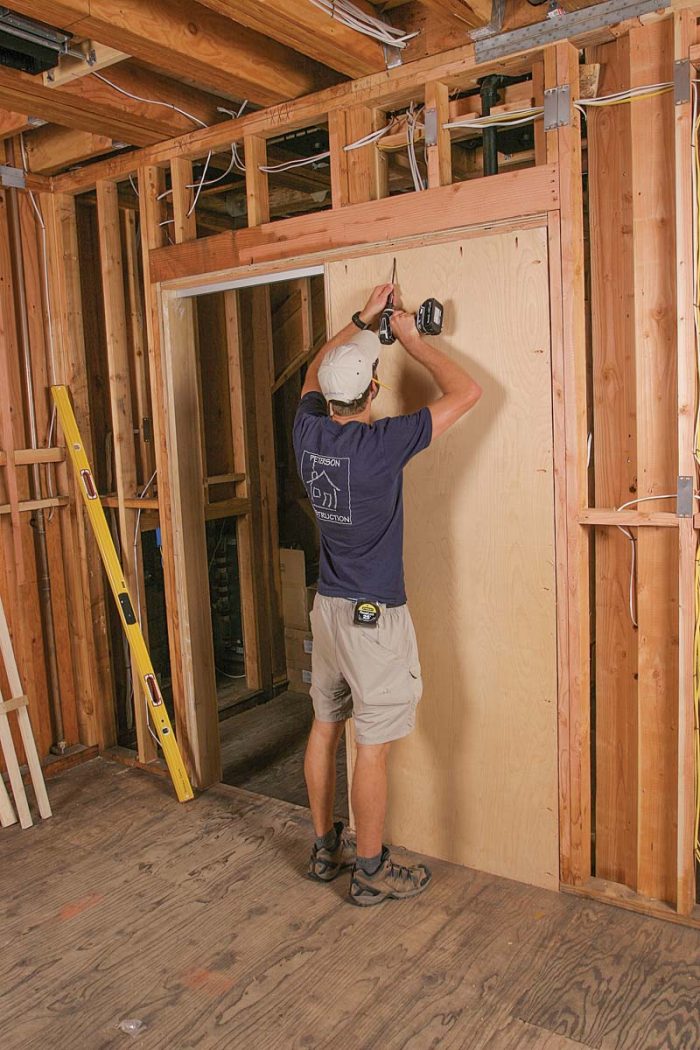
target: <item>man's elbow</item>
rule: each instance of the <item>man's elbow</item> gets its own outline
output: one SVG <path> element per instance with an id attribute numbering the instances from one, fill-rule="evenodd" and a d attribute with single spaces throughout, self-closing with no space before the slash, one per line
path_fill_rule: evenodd
<path id="1" fill-rule="evenodd" d="M 482 396 L 483 390 L 479 384 L 472 379 L 464 392 L 463 403 L 464 412 L 468 411 L 475 406 Z"/>

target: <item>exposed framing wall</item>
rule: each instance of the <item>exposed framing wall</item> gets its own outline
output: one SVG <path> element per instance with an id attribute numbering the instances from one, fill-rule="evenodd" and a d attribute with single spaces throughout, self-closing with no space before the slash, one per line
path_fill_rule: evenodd
<path id="1" fill-rule="evenodd" d="M 554 407 L 559 701 L 560 874 L 562 886 L 670 917 L 689 916 L 695 903 L 692 849 L 692 741 L 693 523 L 672 513 L 634 509 L 616 513 L 617 489 L 604 496 L 607 506 L 589 506 L 587 456 L 589 397 L 587 392 L 581 142 L 578 112 L 572 107 L 568 125 L 536 135 L 536 167 L 452 185 L 446 137 L 442 134 L 428 155 L 429 191 L 386 200 L 381 171 L 371 165 L 358 172 L 336 151 L 332 168 L 333 210 L 269 223 L 266 182 L 255 161 L 264 155 L 264 141 L 281 127 L 298 128 L 322 117 L 329 119 L 336 143 L 372 125 L 376 111 L 407 103 L 421 85 L 429 105 L 443 114 L 448 91 L 473 84 L 487 72 L 532 72 L 536 91 L 569 84 L 572 102 L 578 92 L 578 51 L 566 42 L 487 66 L 477 67 L 470 47 L 348 84 L 52 180 L 46 206 L 62 225 L 54 245 L 74 239 L 70 196 L 98 184 L 101 201 L 110 201 L 109 183 L 138 172 L 146 286 L 145 299 L 161 521 L 178 732 L 199 787 L 218 778 L 214 697 L 201 585 L 203 577 L 202 511 L 186 506 L 202 483 L 200 452 L 178 445 L 178 426 L 196 427 L 198 408 L 182 385 L 167 379 L 171 352 L 191 369 L 194 323 L 188 294 L 203 282 L 221 288 L 242 275 L 275 273 L 293 266 L 381 250 L 416 239 L 467 235 L 470 228 L 545 219 L 549 233 L 551 330 Z M 664 772 L 664 791 L 675 807 L 678 824 L 662 838 L 663 872 L 633 883 L 628 868 L 614 870 L 615 885 L 592 878 L 591 835 L 589 533 L 620 524 L 647 529 L 651 567 L 660 530 L 678 529 L 677 601 L 679 649 L 666 648 L 665 666 L 677 659 L 677 682 L 666 681 L 663 700 L 676 714 L 677 737 L 666 742 L 676 766 Z M 691 316 L 690 187 L 686 155 L 690 136 L 690 106 L 677 105 L 667 147 L 674 152 L 675 191 L 663 222 L 678 232 L 662 246 L 677 268 L 674 296 L 680 319 L 673 337 L 678 359 L 676 418 L 665 420 L 663 439 L 678 442 L 678 471 L 695 476 L 691 455 L 695 373 Z M 248 229 L 196 240 L 186 213 L 192 159 L 233 139 L 243 143 L 248 167 Z M 248 436 L 236 508 L 249 533 L 252 561 L 264 530 L 265 485 L 270 483 L 259 422 L 238 425 Z M 639 77 L 650 75 L 653 63 L 688 57 L 695 42 L 695 17 L 683 10 L 661 25 L 674 27 L 660 54 L 658 39 L 671 31 L 653 25 L 634 29 L 623 48 L 639 48 Z M 261 679 L 276 674 L 273 642 L 277 586 L 273 560 L 252 589 Z M 262 408 L 269 376 L 260 360 L 249 378 L 237 347 L 241 321 L 235 294 L 226 293 L 234 366 L 240 370 L 242 391 Z M 172 165 L 175 246 L 164 246 L 162 190 L 166 165 Z M 640 410 L 649 413 L 649 385 L 639 384 Z M 261 627 L 261 605 L 272 607 L 272 628 Z M 188 580 L 178 580 L 178 565 L 186 548 Z M 68 324 L 76 311 L 59 299 Z M 667 905 L 651 901 L 660 885 Z M 236 410 L 249 420 L 239 393 Z M 637 119 L 636 139 L 643 135 L 643 117 Z M 116 494 L 123 512 L 129 493 Z M 649 664 L 650 683 L 657 671 Z"/>

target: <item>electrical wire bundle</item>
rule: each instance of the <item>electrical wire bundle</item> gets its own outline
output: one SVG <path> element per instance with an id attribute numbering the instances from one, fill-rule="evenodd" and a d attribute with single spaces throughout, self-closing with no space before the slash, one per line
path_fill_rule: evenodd
<path id="1" fill-rule="evenodd" d="M 298 168 L 323 162 L 330 158 L 330 150 L 307 157 L 297 158 L 274 165 L 259 165 L 259 171 L 266 173 L 277 173 L 284 172 Z"/>
<path id="2" fill-rule="evenodd" d="M 545 108 L 537 106 L 508 112 L 489 115 L 481 117 L 468 118 L 451 122 L 446 122 L 441 126 L 445 129 L 456 129 L 463 128 L 479 130 L 488 127 L 510 127 L 528 124 L 543 118 Z"/>
<path id="3" fill-rule="evenodd" d="M 585 109 L 589 107 L 593 108 L 617 105 L 631 102 L 635 100 L 648 98 L 663 94 L 673 89 L 673 82 L 664 82 L 655 84 L 642 86 L 600 97 L 589 99 L 576 99 L 572 105 L 581 112 L 585 114 Z"/>
<path id="4" fill-rule="evenodd" d="M 404 49 L 413 38 L 418 35 L 418 32 L 406 33 L 363 11 L 349 0 L 308 0 L 314 6 L 345 26 L 376 40 L 385 46 Z"/>
<path id="5" fill-rule="evenodd" d="M 408 156 L 409 164 L 414 185 L 415 191 L 422 191 L 426 189 L 426 185 L 419 168 L 415 146 L 415 134 L 418 127 L 423 127 L 424 125 L 418 123 L 418 117 L 422 110 L 415 111 L 413 102 L 412 101 L 410 107 L 407 113 L 406 126 Z"/>

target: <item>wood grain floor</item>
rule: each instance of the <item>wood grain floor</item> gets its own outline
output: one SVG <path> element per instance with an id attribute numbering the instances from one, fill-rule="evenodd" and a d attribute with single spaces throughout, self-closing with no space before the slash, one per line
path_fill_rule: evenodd
<path id="1" fill-rule="evenodd" d="M 434 887 L 420 899 L 364 911 L 345 903 L 346 879 L 321 887 L 301 878 L 311 830 L 304 809 L 223 786 L 182 807 L 173 800 L 167 781 L 99 759 L 64 774 L 48 785 L 56 817 L 30 831 L 0 830 L 3 906 L 0 927 L 0 1046 L 5 1050 L 97 1050 L 135 1046 L 142 1050 L 300 1050 L 304 1048 L 551 1050 L 696 1050 L 700 1045 L 700 933 L 611 908 L 436 862 Z M 137 1040 L 115 1027 L 124 1018 L 138 1018 L 147 1025 Z"/>

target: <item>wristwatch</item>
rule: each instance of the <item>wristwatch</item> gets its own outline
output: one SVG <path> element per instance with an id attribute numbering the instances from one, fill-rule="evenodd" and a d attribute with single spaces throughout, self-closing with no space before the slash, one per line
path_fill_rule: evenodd
<path id="1" fill-rule="evenodd" d="M 363 330 L 367 330 L 371 328 L 370 324 L 363 322 L 360 316 L 360 311 L 356 311 L 358 312 L 354 313 L 351 320 L 359 329 Z"/>

